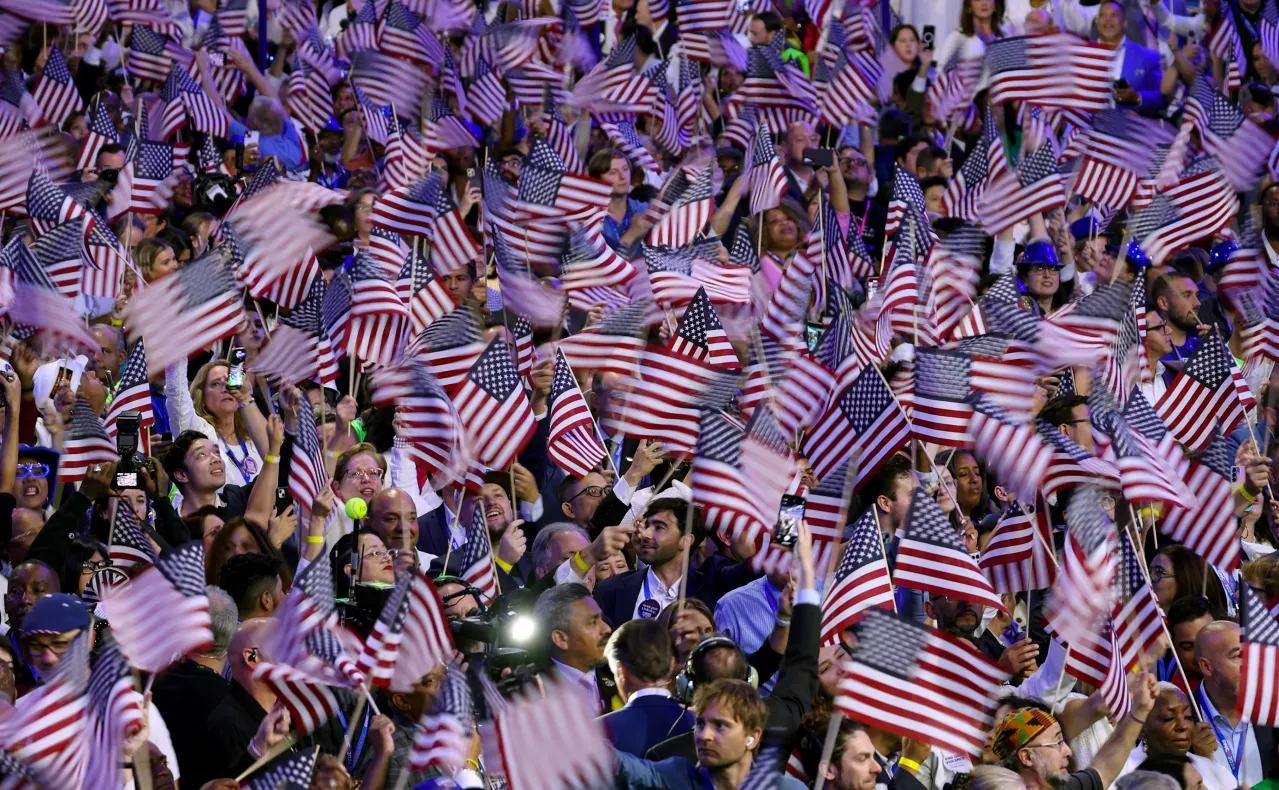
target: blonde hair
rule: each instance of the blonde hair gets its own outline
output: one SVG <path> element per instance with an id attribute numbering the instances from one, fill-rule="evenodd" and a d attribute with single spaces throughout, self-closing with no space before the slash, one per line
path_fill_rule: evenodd
<path id="1" fill-rule="evenodd" d="M 216 427 L 216 422 L 205 406 L 204 394 L 208 376 L 213 369 L 220 366 L 230 369 L 232 363 L 226 359 L 215 359 L 203 365 L 199 370 L 194 378 L 190 387 L 190 392 L 195 412 Z M 237 409 L 233 419 L 236 436 L 241 440 L 246 440 L 249 435 L 241 411 Z"/>

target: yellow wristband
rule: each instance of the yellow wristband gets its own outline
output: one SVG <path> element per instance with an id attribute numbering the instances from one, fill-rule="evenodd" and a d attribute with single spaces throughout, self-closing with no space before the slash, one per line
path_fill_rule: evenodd
<path id="1" fill-rule="evenodd" d="M 590 567 L 582 558 L 580 550 L 572 556 L 573 565 L 581 572 L 585 573 L 589 571 Z"/>
<path id="2" fill-rule="evenodd" d="M 280 459 L 276 456 L 268 454 L 264 456 L 264 463 L 278 463 Z"/>
<path id="3" fill-rule="evenodd" d="M 1236 492 L 1240 494 L 1247 502 L 1254 502 L 1257 498 L 1257 497 L 1248 493 L 1244 485 L 1240 485 L 1236 488 Z"/>
<path id="4" fill-rule="evenodd" d="M 498 558 L 494 555 L 494 561 L 498 567 L 508 574 L 512 571 L 512 565 L 509 564 Z"/>
<path id="5" fill-rule="evenodd" d="M 313 544 L 324 544 L 324 536 L 306 536 L 306 542 Z"/>
<path id="6" fill-rule="evenodd" d="M 898 767 L 903 767 L 913 771 L 917 771 L 921 768 L 920 763 L 903 757 L 898 759 Z"/>
<path id="7" fill-rule="evenodd" d="M 466 762 L 472 769 L 478 773 L 480 770 L 480 765 L 476 760 L 468 758 Z"/>

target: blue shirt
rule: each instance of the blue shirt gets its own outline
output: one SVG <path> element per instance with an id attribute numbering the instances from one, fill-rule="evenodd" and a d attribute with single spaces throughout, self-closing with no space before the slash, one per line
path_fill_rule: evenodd
<path id="1" fill-rule="evenodd" d="M 628 198 L 626 211 L 621 221 L 616 220 L 610 215 L 606 213 L 603 223 L 602 232 L 606 241 L 613 250 L 621 250 L 621 236 L 627 232 L 634 216 L 642 211 L 647 207 L 647 203 Z"/>
<path id="2" fill-rule="evenodd" d="M 721 598 L 714 612 L 716 628 L 732 638 L 747 655 L 754 653 L 763 645 L 773 630 L 781 595 L 764 576 L 728 593 Z"/>
<path id="3" fill-rule="evenodd" d="M 280 159 L 286 170 L 292 171 L 300 169 L 306 163 L 306 156 L 297 132 L 291 121 L 286 117 L 280 134 L 271 136 L 261 135 L 259 139 L 259 152 L 262 157 L 274 156 Z M 230 140 L 242 143 L 247 128 L 240 122 L 233 119 L 230 122 Z"/>

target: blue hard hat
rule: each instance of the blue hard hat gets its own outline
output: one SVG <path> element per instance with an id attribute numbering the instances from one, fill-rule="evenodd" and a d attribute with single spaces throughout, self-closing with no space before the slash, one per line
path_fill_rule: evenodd
<path id="1" fill-rule="evenodd" d="M 1218 269 L 1228 263 L 1232 255 L 1240 249 L 1238 242 L 1232 239 L 1227 239 L 1213 246 L 1210 255 L 1209 271 L 1213 271 Z"/>
<path id="2" fill-rule="evenodd" d="M 1024 249 L 1019 265 L 1028 266 L 1050 266 L 1060 268 L 1062 267 L 1052 243 L 1044 240 L 1030 242 Z"/>
<path id="3" fill-rule="evenodd" d="M 1090 215 L 1081 218 L 1073 222 L 1069 227 L 1070 232 L 1074 239 L 1090 238 L 1098 234 L 1100 229 L 1097 220 Z"/>
<path id="4" fill-rule="evenodd" d="M 1134 241 L 1130 241 L 1127 248 L 1126 261 L 1137 268 L 1143 268 L 1151 265 L 1151 260 L 1138 243 Z"/>

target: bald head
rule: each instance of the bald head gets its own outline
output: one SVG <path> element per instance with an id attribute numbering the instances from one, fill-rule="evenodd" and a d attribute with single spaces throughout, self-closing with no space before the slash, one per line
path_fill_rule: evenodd
<path id="1" fill-rule="evenodd" d="M 369 511 L 365 525 L 379 535 L 385 545 L 390 549 L 415 548 L 418 540 L 418 531 L 416 506 L 411 496 L 400 488 L 384 488 L 373 497 L 369 504 Z"/>
<path id="2" fill-rule="evenodd" d="M 232 638 L 228 650 L 228 658 L 233 679 L 247 689 L 252 690 L 254 686 L 252 672 L 259 662 L 268 660 L 260 646 L 278 621 L 268 618 L 254 618 L 242 622 Z"/>
<path id="3" fill-rule="evenodd" d="M 1204 687 L 1220 710 L 1225 703 L 1233 707 L 1234 700 L 1238 692 L 1241 658 L 1240 626 L 1228 620 L 1218 620 L 1204 626 L 1195 637 L 1195 660 L 1204 679 Z"/>

